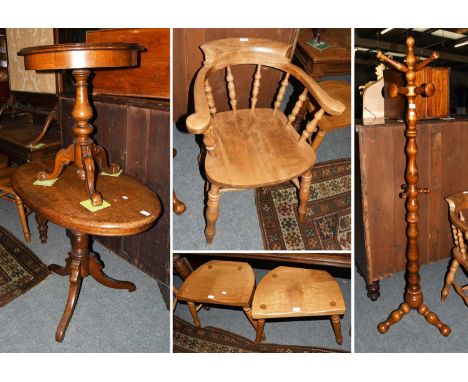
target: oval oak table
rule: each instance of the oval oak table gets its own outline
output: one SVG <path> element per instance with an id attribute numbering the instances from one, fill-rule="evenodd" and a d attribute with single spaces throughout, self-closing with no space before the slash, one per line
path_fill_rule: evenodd
<path id="1" fill-rule="evenodd" d="M 109 207 L 93 212 L 82 206 L 80 202 L 89 200 L 89 196 L 75 175 L 78 168 L 74 165 L 68 166 L 52 186 L 33 185 L 37 178 L 37 173 L 48 169 L 54 164 L 45 162 L 31 162 L 19 168 L 13 176 L 12 187 L 28 207 L 43 218 L 69 230 L 71 241 L 71 248 L 64 267 L 53 264 L 47 268 L 52 271 L 62 276 L 68 275 L 70 284 L 67 304 L 57 329 L 55 338 L 57 342 L 62 342 L 65 332 L 73 314 L 79 295 L 82 279 L 90 275 L 98 282 L 110 288 L 127 289 L 131 292 L 136 291 L 136 286 L 131 282 L 115 280 L 105 275 L 102 270 L 103 266 L 96 254 L 90 254 L 89 241 L 89 235 L 114 236 L 121 236 L 138 234 L 150 228 L 161 213 L 161 204 L 157 195 L 142 183 L 131 177 L 123 174 L 117 177 L 99 175 L 97 182 L 105 201 L 111 203 Z"/>
<path id="2" fill-rule="evenodd" d="M 23 48 L 17 54 L 24 57 L 24 65 L 26 70 L 62 70 L 71 69 L 75 82 L 75 102 L 72 112 L 72 116 L 75 121 L 73 129 L 74 137 L 73 144 L 57 153 L 54 166 L 51 172 L 40 171 L 37 175 L 38 180 L 50 180 L 58 177 L 65 166 L 73 161 L 78 168 L 77 174 L 81 180 L 85 182 L 86 188 L 93 206 L 100 206 L 102 202 L 102 196 L 97 190 L 95 183 L 95 160 L 101 169 L 109 173 L 117 173 L 121 170 L 118 164 L 108 164 L 106 151 L 101 146 L 95 145 L 91 136 L 94 127 L 88 122 L 93 116 L 93 110 L 88 101 L 88 81 L 91 73 L 90 69 L 107 68 L 134 67 L 139 64 L 139 53 L 146 49 L 138 44 L 128 43 L 70 43 Z"/>

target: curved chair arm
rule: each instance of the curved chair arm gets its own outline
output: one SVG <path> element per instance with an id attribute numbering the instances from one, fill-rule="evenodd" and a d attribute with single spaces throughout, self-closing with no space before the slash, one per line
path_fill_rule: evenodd
<path id="1" fill-rule="evenodd" d="M 451 223 L 464 232 L 468 232 L 468 226 L 465 220 L 460 217 L 459 212 L 464 209 L 468 209 L 468 192 L 456 193 L 458 194 L 451 195 L 445 199 L 449 205 L 449 215 Z"/>
<path id="2" fill-rule="evenodd" d="M 34 138 L 28 145 L 32 146 L 38 144 L 43 138 L 47 132 L 50 126 L 53 121 L 58 119 L 59 114 L 58 109 L 58 107 L 55 107 L 48 115 L 44 124 L 42 127 L 40 132 L 37 137 Z"/>
<path id="3" fill-rule="evenodd" d="M 187 117 L 186 122 L 187 130 L 193 134 L 202 134 L 206 132 L 210 126 L 211 118 L 209 107 L 205 92 L 205 82 L 212 67 L 204 66 L 200 70 L 197 75 L 194 85 L 194 95 L 195 113 Z"/>
<path id="4" fill-rule="evenodd" d="M 325 111 L 327 113 L 331 115 L 340 115 L 344 112 L 346 108 L 344 104 L 330 96 L 319 84 L 304 71 L 298 67 L 292 64 L 289 64 L 284 67 L 284 69 L 297 79 L 307 88 L 309 92 L 319 104 Z"/>

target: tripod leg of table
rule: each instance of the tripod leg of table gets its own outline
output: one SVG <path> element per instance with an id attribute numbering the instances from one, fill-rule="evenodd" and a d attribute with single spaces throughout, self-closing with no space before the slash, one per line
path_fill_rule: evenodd
<path id="1" fill-rule="evenodd" d="M 330 318 L 335 336 L 335 337 L 337 344 L 342 345 L 343 341 L 343 339 L 341 331 L 341 326 L 340 319 L 339 315 L 332 315 Z"/>
<path id="2" fill-rule="evenodd" d="M 63 267 L 60 266 L 56 264 L 52 264 L 48 266 L 48 269 L 53 272 L 61 276 L 66 276 L 70 274 L 72 257 L 70 255 L 66 260 L 65 266 Z"/>
<path id="3" fill-rule="evenodd" d="M 435 313 L 429 310 L 427 305 L 426 304 L 422 304 L 418 309 L 418 313 L 422 315 L 426 320 L 426 321 L 435 326 L 436 326 L 441 334 L 446 337 L 451 333 L 451 330 L 447 325 L 443 324 Z"/>
<path id="4" fill-rule="evenodd" d="M 135 284 L 127 281 L 122 281 L 113 279 L 108 276 L 102 271 L 103 265 L 99 259 L 94 255 L 89 258 L 89 270 L 91 275 L 96 281 L 105 286 L 110 288 L 119 289 L 128 289 L 130 293 L 136 290 Z"/>
<path id="5" fill-rule="evenodd" d="M 78 259 L 73 259 L 71 262 L 70 276 L 69 278 L 70 282 L 70 286 L 67 303 L 63 314 L 57 329 L 56 333 L 55 338 L 57 342 L 62 342 L 65 335 L 65 332 L 68 326 L 72 316 L 78 299 L 81 286 L 82 282 L 82 276 L 80 275 L 81 261 Z"/>
<path id="6" fill-rule="evenodd" d="M 100 193 L 96 192 L 95 185 L 95 166 L 94 159 L 92 156 L 90 146 L 82 146 L 82 161 L 85 173 L 85 178 L 88 194 L 91 200 L 91 204 L 94 206 L 98 206 L 102 205 L 103 199 Z"/>
<path id="7" fill-rule="evenodd" d="M 92 152 L 93 156 L 98 164 L 99 169 L 108 173 L 114 174 L 119 172 L 120 170 L 120 166 L 116 163 L 109 164 L 107 153 L 104 148 L 96 144 L 93 144 L 92 148 Z"/>
<path id="8" fill-rule="evenodd" d="M 391 325 L 392 325 L 400 321 L 404 316 L 405 315 L 409 313 L 411 309 L 409 305 L 405 303 L 402 303 L 399 307 L 399 308 L 393 311 L 389 316 L 387 320 L 379 324 L 377 328 L 380 333 L 382 334 L 387 333 Z"/>
<path id="9" fill-rule="evenodd" d="M 37 178 L 42 181 L 54 179 L 58 177 L 62 172 L 65 166 L 69 164 L 70 162 L 74 161 L 74 145 L 70 145 L 65 149 L 60 150 L 56 155 L 55 160 L 54 168 L 51 173 L 43 172 L 39 172 Z"/>

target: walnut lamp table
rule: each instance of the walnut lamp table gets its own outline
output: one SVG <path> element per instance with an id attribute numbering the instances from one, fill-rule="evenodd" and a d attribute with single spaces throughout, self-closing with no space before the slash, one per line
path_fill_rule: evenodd
<path id="1" fill-rule="evenodd" d="M 106 202 L 111 203 L 108 207 L 92 212 L 79 203 L 88 198 L 87 190 L 76 179 L 75 173 L 79 168 L 76 164 L 68 166 L 62 173 L 59 179 L 51 186 L 33 185 L 36 180 L 38 172 L 45 170 L 47 166 L 42 162 L 31 162 L 17 169 L 13 177 L 12 184 L 14 190 L 31 209 L 42 217 L 69 230 L 72 248 L 69 253 L 64 268 L 54 264 L 49 266 L 50 270 L 62 276 L 68 275 L 70 284 L 67 304 L 56 332 L 56 341 L 61 342 L 71 318 L 79 296 L 82 279 L 90 275 L 98 282 L 110 288 L 136 290 L 136 286 L 132 282 L 114 280 L 105 275 L 102 271 L 103 265 L 95 254 L 90 254 L 89 241 L 89 235 L 114 236 L 134 235 L 149 229 L 161 213 L 161 204 L 156 194 L 143 184 L 132 177 L 122 174 L 118 177 L 112 176 L 100 176 L 97 180 L 97 185 L 106 196 Z"/>
<path id="2" fill-rule="evenodd" d="M 120 171 L 119 164 L 108 165 L 106 152 L 103 148 L 93 143 L 91 136 L 94 127 L 88 122 L 93 116 L 93 111 L 88 100 L 88 80 L 91 73 L 90 69 L 103 68 L 131 67 L 138 66 L 139 54 L 144 48 L 138 44 L 118 43 L 75 43 L 71 44 L 59 44 L 26 48 L 19 51 L 17 55 L 24 56 L 25 69 L 34 70 L 60 70 L 71 69 L 75 80 L 76 94 L 75 102 L 72 112 L 72 116 L 76 122 L 73 129 L 74 135 L 73 145 L 59 151 L 55 159 L 55 166 L 51 172 L 42 171 L 36 176 L 40 180 L 49 180 L 57 178 L 62 172 L 64 167 L 73 161 L 77 165 L 77 176 L 85 182 L 88 195 L 93 206 L 102 206 L 102 195 L 96 191 L 95 182 L 95 160 L 101 169 L 112 174 Z"/>
<path id="3" fill-rule="evenodd" d="M 279 319 L 299 317 L 330 316 L 336 342 L 341 345 L 343 341 L 341 330 L 340 316 L 344 314 L 346 309 L 343 297 L 339 286 L 335 279 L 326 271 L 280 266 L 268 273 L 258 284 L 252 304 L 252 316 L 257 325 L 256 342 L 261 342 L 265 323 L 265 319 Z"/>

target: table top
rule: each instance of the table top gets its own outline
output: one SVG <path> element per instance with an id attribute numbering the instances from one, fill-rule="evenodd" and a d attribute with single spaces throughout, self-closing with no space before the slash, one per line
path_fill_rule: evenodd
<path id="1" fill-rule="evenodd" d="M 339 315 L 344 314 L 346 310 L 343 297 L 339 286 L 335 279 L 326 271 L 280 266 L 271 271 L 265 275 L 258 285 L 255 293 L 252 305 L 252 314 L 254 319 L 282 318 L 311 316 L 334 315 Z"/>
<path id="2" fill-rule="evenodd" d="M 46 219 L 63 227 L 83 233 L 105 236 L 119 236 L 136 234 L 144 231 L 150 227 L 161 214 L 161 204 L 157 195 L 142 183 L 131 177 L 124 174 L 117 177 L 98 175 L 96 185 L 97 190 L 102 193 L 103 199 L 111 204 L 111 206 L 95 212 L 91 212 L 79 203 L 89 199 L 84 181 L 80 180 L 76 174 L 77 169 L 76 165 L 68 165 L 53 186 L 49 187 L 33 185 L 38 172 L 51 169 L 52 162 L 37 161 L 29 163 L 19 168 L 13 176 L 12 185 L 14 190 L 22 199 L 23 203 Z"/>
<path id="3" fill-rule="evenodd" d="M 131 43 L 71 43 L 67 44 L 60 44 L 30 47 L 22 49 L 18 52 L 18 56 L 24 56 L 25 65 L 25 69 L 30 70 L 49 70 L 72 69 L 111 68 L 137 66 L 139 59 L 139 52 L 143 51 L 145 48 L 137 44 Z"/>

